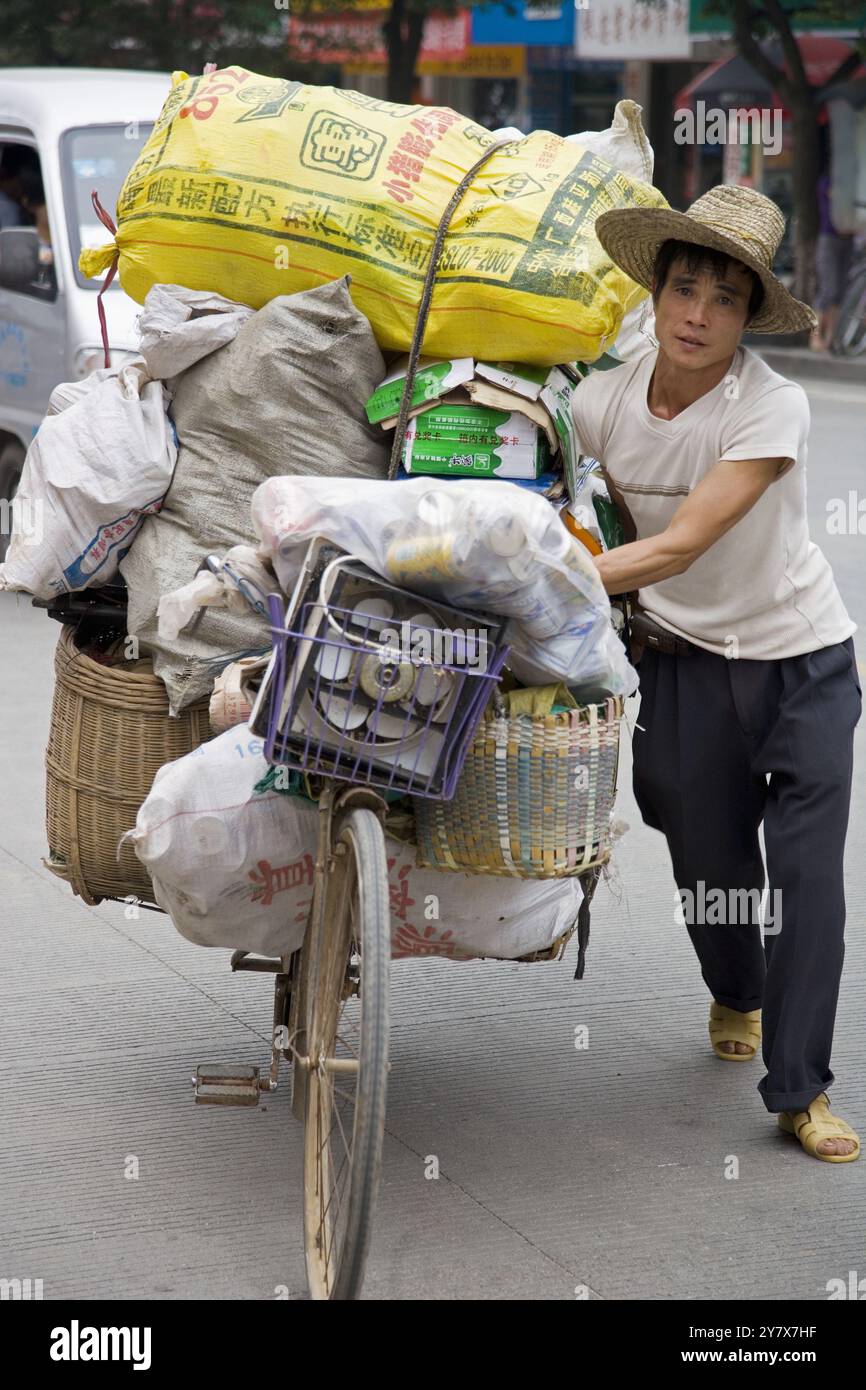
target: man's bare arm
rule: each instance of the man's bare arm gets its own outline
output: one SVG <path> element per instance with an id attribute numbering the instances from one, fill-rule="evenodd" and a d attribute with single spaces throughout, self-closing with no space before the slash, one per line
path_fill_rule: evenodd
<path id="1" fill-rule="evenodd" d="M 594 558 L 607 592 L 613 594 L 628 592 L 686 572 L 690 565 L 747 513 L 787 464 L 782 458 L 719 461 L 679 507 L 665 531 L 653 537 L 629 543 Z"/>

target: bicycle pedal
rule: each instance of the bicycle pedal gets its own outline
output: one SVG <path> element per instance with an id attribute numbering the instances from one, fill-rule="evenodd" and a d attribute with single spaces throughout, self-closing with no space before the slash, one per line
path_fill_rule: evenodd
<path id="1" fill-rule="evenodd" d="M 231 1067 L 218 1071 L 206 1065 L 199 1065 L 193 1080 L 195 1091 L 195 1103 L 205 1104 L 254 1106 L 258 1105 L 261 1093 L 258 1066 L 245 1066 Z"/>

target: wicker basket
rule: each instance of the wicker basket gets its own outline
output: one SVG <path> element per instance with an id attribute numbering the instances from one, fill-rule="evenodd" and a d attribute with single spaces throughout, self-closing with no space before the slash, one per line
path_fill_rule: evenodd
<path id="1" fill-rule="evenodd" d="M 153 904 L 152 880 L 127 842 L 116 855 L 121 836 L 134 826 L 139 808 L 150 790 L 156 771 L 167 762 L 183 756 L 211 737 L 207 701 L 199 702 L 171 719 L 163 683 L 153 675 L 149 660 L 109 667 L 95 662 L 75 647 L 72 628 L 64 625 L 55 654 L 56 681 L 46 762 L 46 812 L 50 870 L 70 883 L 75 893 L 91 906 L 105 898 L 133 897 Z"/>
<path id="2" fill-rule="evenodd" d="M 582 874 L 608 860 L 610 853 L 610 820 L 616 791 L 622 699 L 613 697 L 601 704 L 586 705 L 564 713 L 541 716 L 486 714 L 468 754 L 453 801 L 415 801 L 415 811 L 419 866 L 486 874 L 545 879 Z"/>

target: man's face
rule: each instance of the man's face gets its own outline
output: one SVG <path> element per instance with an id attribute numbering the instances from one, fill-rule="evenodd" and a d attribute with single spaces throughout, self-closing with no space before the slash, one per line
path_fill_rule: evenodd
<path id="1" fill-rule="evenodd" d="M 686 257 L 681 257 L 671 264 L 664 287 L 655 296 L 655 334 L 663 351 L 672 363 L 685 370 L 704 370 L 731 357 L 736 349 L 746 322 L 752 283 L 752 273 L 739 262 L 730 261 L 724 274 L 719 278 L 710 267 L 689 271 Z"/>

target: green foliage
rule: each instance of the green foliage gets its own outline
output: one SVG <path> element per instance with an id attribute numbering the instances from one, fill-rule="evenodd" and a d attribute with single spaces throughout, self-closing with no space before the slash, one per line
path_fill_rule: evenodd
<path id="1" fill-rule="evenodd" d="M 786 3 L 782 0 L 703 0 L 702 9 L 705 14 L 722 16 L 734 22 L 738 12 L 746 11 L 751 32 L 759 40 L 777 38 L 785 26 L 795 26 L 798 30 L 819 29 L 842 24 L 852 29 L 859 29 L 861 37 L 866 36 L 866 5 L 855 0 L 813 0 L 809 3 Z"/>
<path id="2" fill-rule="evenodd" d="M 0 66 L 65 66 L 200 71 L 205 62 L 240 65 L 268 75 L 287 75 L 319 83 L 335 80 L 336 70 L 324 64 L 298 62 L 288 47 L 286 35 L 288 18 L 360 9 L 349 0 L 267 0 L 51 0 L 0 0 Z M 392 13 L 405 22 L 414 16 L 416 28 L 433 11 L 449 14 L 491 0 L 395 0 L 391 10 L 377 11 L 384 25 Z M 407 44 L 401 56 L 399 34 L 394 39 L 396 65 L 404 55 L 414 65 L 413 43 Z"/>
<path id="3" fill-rule="evenodd" d="M 0 65 L 112 67 L 165 70 L 179 68 L 199 72 L 204 62 L 235 63 L 270 73 L 281 73 L 286 65 L 285 22 L 288 11 L 277 8 L 273 0 L 60 0 L 48 5 L 35 0 L 0 0 Z"/>

